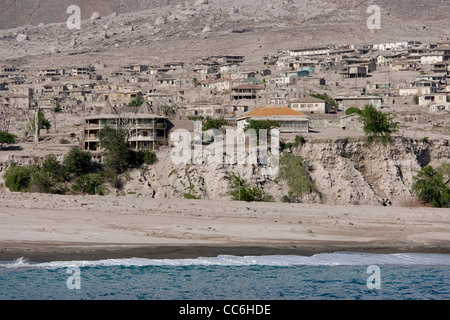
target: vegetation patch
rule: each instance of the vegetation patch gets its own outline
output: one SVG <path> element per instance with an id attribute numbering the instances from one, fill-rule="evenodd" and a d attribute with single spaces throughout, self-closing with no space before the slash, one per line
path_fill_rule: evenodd
<path id="1" fill-rule="evenodd" d="M 280 162 L 279 175 L 283 180 L 285 180 L 290 190 L 289 193 L 289 198 L 297 197 L 301 197 L 305 194 L 310 192 L 315 191 L 315 187 L 313 183 L 309 178 L 306 173 L 306 169 L 304 165 L 304 158 L 300 156 L 296 156 L 290 153 L 283 152 L 280 158 Z"/>
<path id="2" fill-rule="evenodd" d="M 260 188 L 257 185 L 249 183 L 242 179 L 239 174 L 231 173 L 226 177 L 230 181 L 231 187 L 230 195 L 234 201 L 260 202 L 271 202 L 274 200 L 272 195 L 265 192 Z"/>
<path id="3" fill-rule="evenodd" d="M 430 204 L 434 207 L 441 208 L 450 207 L 450 189 L 448 185 L 448 177 L 450 169 L 450 164 L 446 163 L 437 170 L 430 166 L 426 166 L 421 169 L 414 178 L 413 188 L 412 186 L 413 193 L 417 195 L 421 200 Z M 447 183 L 444 182 L 444 175 L 447 175 Z"/>

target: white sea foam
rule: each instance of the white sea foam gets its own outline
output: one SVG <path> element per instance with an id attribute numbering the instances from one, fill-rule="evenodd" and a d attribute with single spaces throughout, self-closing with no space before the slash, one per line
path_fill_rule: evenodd
<path id="1" fill-rule="evenodd" d="M 425 266 L 450 266 L 450 255 L 446 254 L 424 254 L 416 253 L 382 254 L 348 253 L 326 253 L 322 254 L 317 254 L 310 257 L 304 256 L 281 255 L 263 256 L 243 256 L 221 255 L 217 257 L 201 257 L 194 259 L 148 259 L 142 258 L 120 259 L 112 259 L 93 261 L 59 261 L 43 263 L 33 263 L 23 258 L 18 259 L 12 262 L 6 262 L 0 263 L 0 268 L 6 268 L 10 269 L 21 268 L 37 268 L 52 269 L 65 268 L 74 266 L 81 267 L 124 266 L 124 267 L 159 266 L 247 266 L 255 265 L 268 266 L 347 266 L 370 265 L 389 265 L 410 266 L 414 265 Z"/>

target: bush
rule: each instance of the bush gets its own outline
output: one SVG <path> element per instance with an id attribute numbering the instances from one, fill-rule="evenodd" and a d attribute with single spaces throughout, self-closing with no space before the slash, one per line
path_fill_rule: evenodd
<path id="1" fill-rule="evenodd" d="M 90 172 L 92 169 L 91 159 L 92 157 L 90 153 L 86 151 L 84 151 L 77 147 L 73 147 L 65 157 L 63 162 L 65 170 L 69 175 L 79 176 Z"/>
<path id="2" fill-rule="evenodd" d="M 198 196 L 196 196 L 189 193 L 184 193 L 183 195 L 185 199 L 190 199 L 197 200 L 202 199 Z"/>
<path id="3" fill-rule="evenodd" d="M 72 190 L 80 192 L 90 194 L 90 195 L 99 194 L 99 195 L 103 194 L 103 188 L 102 186 L 104 182 L 104 178 L 101 174 L 95 173 L 90 173 L 92 174 L 83 175 L 77 178 L 72 186 Z"/>
<path id="4" fill-rule="evenodd" d="M 3 144 L 10 144 L 15 143 L 16 136 L 12 134 L 6 132 L 0 131 L 0 150 L 3 146 Z"/>
<path id="5" fill-rule="evenodd" d="M 4 175 L 5 185 L 10 191 L 15 192 L 24 192 L 28 191 L 30 184 L 31 178 L 31 174 L 35 171 L 39 169 L 34 166 L 27 166 L 29 167 L 21 166 L 14 165 L 9 167 L 6 171 Z"/>
<path id="6" fill-rule="evenodd" d="M 63 138 L 61 138 L 59 142 L 61 143 L 59 144 L 70 144 L 70 143 L 67 139 Z"/>
<path id="7" fill-rule="evenodd" d="M 424 166 L 418 173 L 414 178 L 414 181 L 412 189 L 413 191 L 420 199 L 429 203 L 434 207 L 442 208 L 445 207 L 449 207 L 450 201 L 450 189 L 443 181 L 443 174 L 435 170 L 430 166 Z"/>
<path id="8" fill-rule="evenodd" d="M 128 105 L 128 107 L 140 107 L 145 101 L 146 100 L 142 97 L 137 97 L 137 98 L 131 101 Z"/>
<path id="9" fill-rule="evenodd" d="M 350 107 L 345 111 L 346 115 L 350 115 L 355 113 L 360 114 L 361 114 L 362 111 L 359 108 L 355 107 Z"/>
<path id="10" fill-rule="evenodd" d="M 259 202 L 269 202 L 273 201 L 273 197 L 262 190 L 256 185 L 252 185 L 248 183 L 238 175 L 232 173 L 227 176 L 231 183 L 231 189 L 230 195 L 232 196 L 232 200 L 236 201 Z"/>
<path id="11" fill-rule="evenodd" d="M 158 161 L 156 154 L 153 152 L 148 151 L 144 151 L 143 162 L 148 165 L 152 165 Z"/>
<path id="12" fill-rule="evenodd" d="M 297 144 L 302 143 L 302 144 L 305 143 L 306 140 L 305 139 L 303 136 L 298 136 L 298 134 L 295 138 L 295 141 Z"/>
<path id="13" fill-rule="evenodd" d="M 55 191 L 58 189 L 56 186 L 57 185 L 55 181 L 51 175 L 47 172 L 41 169 L 41 170 L 36 171 L 31 174 L 31 178 L 29 190 L 30 192 L 43 193 L 50 193 L 48 194 L 59 193 Z"/>

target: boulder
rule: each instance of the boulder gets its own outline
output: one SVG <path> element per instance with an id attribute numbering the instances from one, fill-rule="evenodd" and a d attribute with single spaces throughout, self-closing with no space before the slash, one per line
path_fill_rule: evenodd
<path id="1" fill-rule="evenodd" d="M 97 12 L 95 12 L 91 15 L 90 20 L 93 21 L 99 19 L 100 19 L 100 14 Z"/>
<path id="2" fill-rule="evenodd" d="M 16 38 L 17 42 L 19 42 L 19 43 L 24 41 L 28 41 L 29 39 L 28 35 L 22 34 L 18 34 Z"/>

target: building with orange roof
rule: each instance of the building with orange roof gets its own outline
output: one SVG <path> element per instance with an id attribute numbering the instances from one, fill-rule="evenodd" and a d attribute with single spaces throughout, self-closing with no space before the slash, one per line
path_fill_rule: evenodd
<path id="1" fill-rule="evenodd" d="M 238 129 L 244 129 L 248 124 L 248 119 L 255 120 L 272 120 L 278 122 L 280 125 L 279 131 L 283 133 L 309 133 L 309 119 L 302 113 L 285 106 L 275 107 L 270 107 L 262 106 L 245 114 L 237 120 Z"/>

